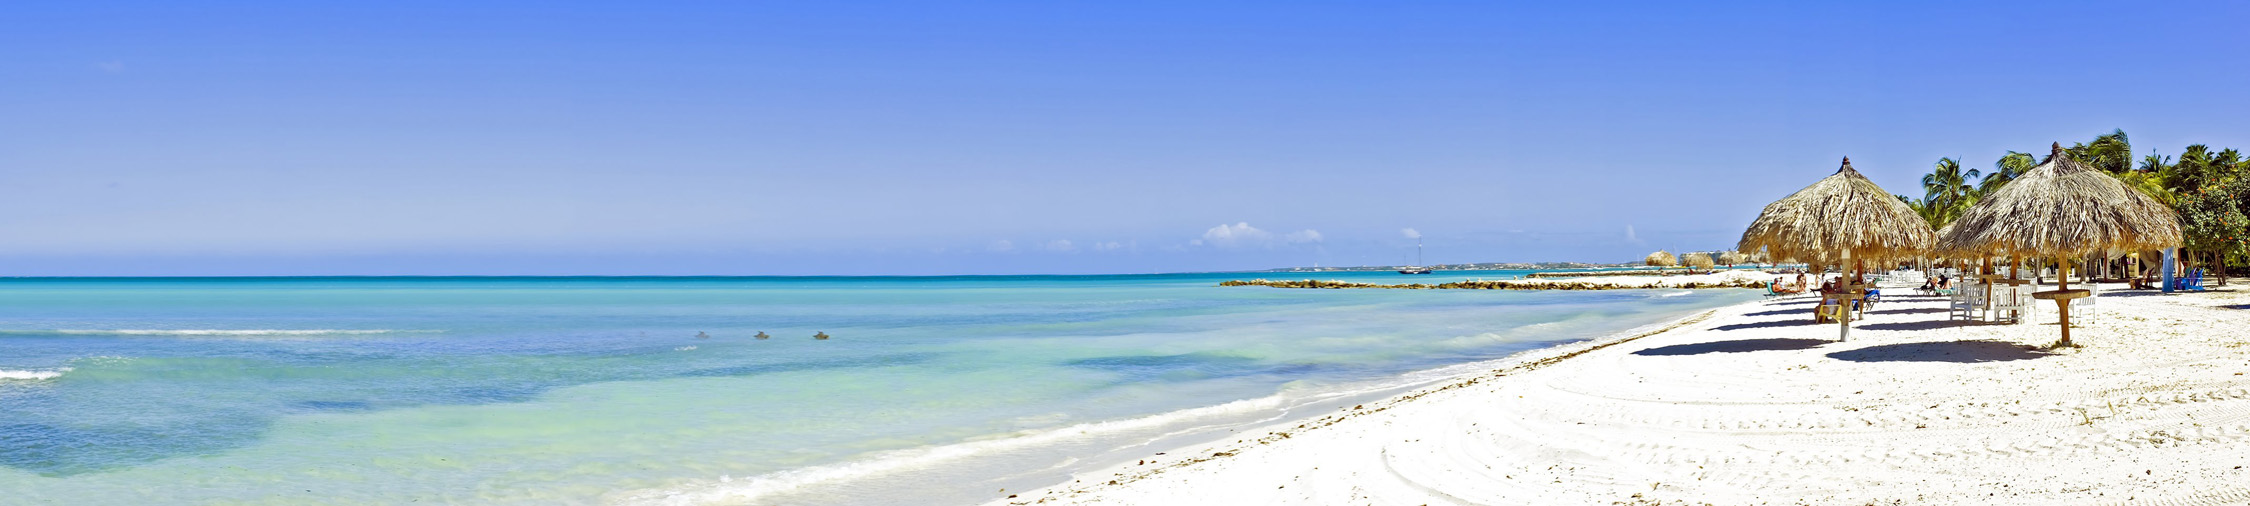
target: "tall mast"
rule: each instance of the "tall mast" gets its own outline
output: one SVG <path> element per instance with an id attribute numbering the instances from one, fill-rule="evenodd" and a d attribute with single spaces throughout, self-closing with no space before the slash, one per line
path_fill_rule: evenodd
<path id="1" fill-rule="evenodd" d="M 1422 239 L 1417 236 L 1417 257 L 1416 262 L 1417 266 L 1424 266 L 1423 254 Z"/>

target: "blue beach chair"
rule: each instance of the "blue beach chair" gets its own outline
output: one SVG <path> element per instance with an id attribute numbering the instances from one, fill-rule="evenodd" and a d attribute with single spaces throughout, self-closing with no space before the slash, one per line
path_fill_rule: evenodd
<path id="1" fill-rule="evenodd" d="M 2175 280 L 2175 288 L 2181 291 L 2205 291 L 2202 278 L 2204 273 L 2203 269 L 2198 268 L 2193 270 L 2186 276 Z"/>
<path id="2" fill-rule="evenodd" d="M 1876 303 L 1881 302 L 1881 294 L 1880 290 L 1871 288 L 1866 290 L 1863 297 L 1854 301 L 1854 311 L 1863 311 L 1862 304 L 1869 308 Z"/>

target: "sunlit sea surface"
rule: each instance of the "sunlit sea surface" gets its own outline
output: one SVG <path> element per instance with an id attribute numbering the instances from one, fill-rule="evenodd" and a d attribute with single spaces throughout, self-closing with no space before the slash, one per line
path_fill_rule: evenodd
<path id="1" fill-rule="evenodd" d="M 672 503 L 935 504 L 982 502 L 1176 444 L 1223 438 L 1232 430 L 1324 412 L 1433 380 L 1526 349 L 1611 334 L 1758 297 L 1754 290 L 1486 291 L 1285 289 L 1215 286 L 1218 281 L 1253 277 L 1397 282 L 1505 278 L 1522 272 L 1482 271 L 1419 276 L 1373 273 L 961 277 L 749 278 L 366 278 L 0 279 L 0 502 L 11 504 L 668 504 Z"/>

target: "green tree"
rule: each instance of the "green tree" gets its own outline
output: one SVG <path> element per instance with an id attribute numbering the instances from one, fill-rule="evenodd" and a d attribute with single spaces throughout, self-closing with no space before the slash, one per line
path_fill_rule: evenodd
<path id="1" fill-rule="evenodd" d="M 2119 128 L 2110 133 L 2096 137 L 2092 142 L 2076 144 L 2067 151 L 2079 161 L 2113 174 L 2123 173 L 2133 169 L 2132 150 L 2126 133 Z"/>
<path id="2" fill-rule="evenodd" d="M 2156 175 L 2160 178 L 2167 177 L 2175 169 L 2171 157 L 2158 154 L 2152 150 L 2151 154 L 2145 156 L 2136 171 Z"/>
<path id="3" fill-rule="evenodd" d="M 2209 182 L 2209 178 L 2215 171 L 2211 171 L 2212 154 L 2207 146 L 2199 144 L 2186 147 L 2175 166 L 2173 176 L 2165 181 L 2167 187 L 2177 193 L 2185 194 L 2194 191 Z"/>
<path id="4" fill-rule="evenodd" d="M 2038 160 L 2031 154 L 2009 150 L 2006 154 L 1994 163 L 1994 171 L 1983 176 L 1979 183 L 1978 191 L 1980 195 L 1989 195 L 2038 165 Z"/>
<path id="5" fill-rule="evenodd" d="M 1934 229 L 1941 228 L 1947 223 L 1943 214 L 1938 208 L 1930 205 L 1927 201 L 1894 194 L 1900 201 L 1906 204 L 1920 217 Z"/>
<path id="6" fill-rule="evenodd" d="M 1969 182 L 1980 177 L 1980 173 L 1974 169 L 1963 170 L 1958 160 L 1951 158 L 1942 158 L 1934 164 L 1933 171 L 1922 178 L 1922 184 L 1926 192 L 1922 202 L 1939 218 L 1931 224 L 1940 227 L 1950 222 L 1969 207 L 1977 198 L 1977 190 Z"/>
<path id="7" fill-rule="evenodd" d="M 2231 175 L 2211 181 L 2192 191 L 2180 194 L 2178 206 L 2183 222 L 2187 248 L 2201 254 L 2211 261 L 2207 265 L 2219 268 L 2216 272 L 2223 279 L 2224 261 L 2230 258 L 2239 258 L 2250 251 L 2250 214 L 2245 213 L 2245 198 L 2250 198 L 2250 178 Z"/>
<path id="8" fill-rule="evenodd" d="M 2152 153 L 2142 158 L 2140 165 L 2134 171 L 2112 174 L 2128 186 L 2177 209 L 2180 204 L 2179 195 L 2171 190 L 2166 183 L 2175 171 L 2170 157 Z"/>
<path id="9" fill-rule="evenodd" d="M 2160 177 L 2151 172 L 2135 171 L 2112 175 L 2130 187 L 2176 209 L 2180 206 L 2178 195 L 2165 187 Z"/>

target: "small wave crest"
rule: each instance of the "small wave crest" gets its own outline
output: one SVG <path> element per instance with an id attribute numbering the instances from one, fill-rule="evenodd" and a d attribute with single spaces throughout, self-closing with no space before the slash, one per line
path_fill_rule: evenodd
<path id="1" fill-rule="evenodd" d="M 57 378 L 72 370 L 70 367 L 53 370 L 16 370 L 0 369 L 0 380 L 39 381 Z"/>
<path id="2" fill-rule="evenodd" d="M 1008 437 L 881 452 L 869 458 L 837 464 L 795 469 L 742 479 L 727 477 L 682 489 L 644 490 L 626 494 L 623 501 L 628 504 L 665 505 L 686 505 L 716 503 L 753 503 L 761 498 L 815 484 L 834 482 L 935 465 L 941 462 L 983 454 L 1051 445 L 1061 440 L 1111 435 L 1135 431 L 1156 430 L 1206 417 L 1279 411 L 1292 404 L 1288 396 L 1275 395 L 1134 418 L 1079 424 L 1059 428 L 1024 431 Z"/>

